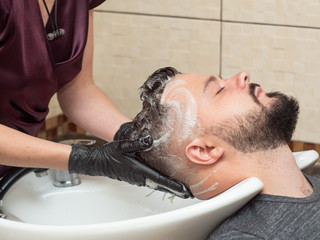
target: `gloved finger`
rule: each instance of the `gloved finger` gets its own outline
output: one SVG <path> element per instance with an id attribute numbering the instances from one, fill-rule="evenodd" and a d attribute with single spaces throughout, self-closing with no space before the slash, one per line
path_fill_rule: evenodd
<path id="1" fill-rule="evenodd" d="M 166 176 L 153 174 L 153 176 L 151 176 L 147 177 L 146 181 L 146 185 L 151 188 L 154 189 L 166 192 L 168 192 L 177 196 L 185 199 L 188 198 L 193 198 L 193 197 L 192 193 L 188 190 L 184 184 L 170 178 Z"/>
<path id="2" fill-rule="evenodd" d="M 182 198 L 193 198 L 193 197 L 192 193 L 188 190 L 184 184 L 169 177 L 162 174 L 156 170 L 144 164 L 138 160 L 131 157 L 131 161 L 135 167 L 134 168 L 134 172 L 138 174 L 139 176 L 143 175 L 145 179 L 145 183 L 140 185 L 145 185 L 153 189 L 168 192 Z"/>
<path id="3" fill-rule="evenodd" d="M 151 148 L 153 144 L 153 139 L 149 134 L 148 136 L 139 138 L 140 139 L 132 140 L 122 140 L 124 141 L 114 142 L 118 144 L 117 149 L 125 153 L 133 153 L 147 150 Z"/>
<path id="4" fill-rule="evenodd" d="M 123 140 L 128 139 L 128 138 L 131 134 L 133 130 L 132 128 L 132 124 L 134 123 L 130 122 L 127 122 L 123 124 L 122 124 L 114 136 L 113 140 L 115 141 L 118 140 Z"/>

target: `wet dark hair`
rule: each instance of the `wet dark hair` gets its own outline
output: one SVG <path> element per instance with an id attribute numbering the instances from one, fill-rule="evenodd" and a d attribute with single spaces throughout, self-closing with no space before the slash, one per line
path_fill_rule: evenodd
<path id="1" fill-rule="evenodd" d="M 140 98 L 143 102 L 142 110 L 136 116 L 133 121 L 133 131 L 131 135 L 131 139 L 135 139 L 139 137 L 150 135 L 156 140 L 159 139 L 172 131 L 172 123 L 168 119 L 168 112 L 170 108 L 169 106 L 161 104 L 161 98 L 165 88 L 170 80 L 178 74 L 181 73 L 172 67 L 165 67 L 160 69 L 159 69 L 149 76 L 145 83 L 140 88 Z M 170 139 L 167 141 L 160 144 L 155 144 L 151 150 L 139 153 L 139 154 L 143 161 L 152 167 L 168 175 L 172 175 L 170 171 L 172 167 L 170 163 L 169 151 L 168 147 L 170 143 Z"/>
<path id="2" fill-rule="evenodd" d="M 154 139 L 157 139 L 155 135 L 149 133 L 154 132 L 154 128 L 161 127 L 162 119 L 165 115 L 168 109 L 160 104 L 162 94 L 169 80 L 179 73 L 177 70 L 171 67 L 166 67 L 157 70 L 151 75 L 148 78 L 145 82 L 140 88 L 140 98 L 143 102 L 143 106 L 141 111 L 136 116 L 133 121 L 133 125 L 135 130 L 133 137 L 140 137 L 150 135 L 152 135 Z"/>

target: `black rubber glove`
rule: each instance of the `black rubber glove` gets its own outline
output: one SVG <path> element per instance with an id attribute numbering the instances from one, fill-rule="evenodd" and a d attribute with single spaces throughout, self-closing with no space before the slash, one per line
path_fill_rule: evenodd
<path id="1" fill-rule="evenodd" d="M 129 139 L 133 131 L 132 124 L 134 123 L 130 122 L 129 122 L 122 124 L 114 136 L 113 140 L 116 141 Z"/>
<path id="2" fill-rule="evenodd" d="M 183 184 L 171 178 L 164 175 L 153 169 L 141 162 L 140 158 L 136 154 L 137 150 L 136 152 L 132 152 L 131 156 L 136 159 L 144 170 L 148 169 L 148 175 L 145 175 L 145 185 L 153 189 L 171 193 L 182 198 L 193 198 L 193 196 L 187 189 Z M 121 126 L 114 136 L 114 140 L 116 141 L 129 139 L 133 131 L 132 122 L 128 122 L 121 125 Z M 139 168 L 136 170 L 143 174 L 143 172 Z"/>
<path id="3" fill-rule="evenodd" d="M 145 150 L 151 147 L 153 143 L 152 137 L 148 136 L 134 141 L 126 141 L 126 140 L 107 143 L 100 147 L 91 149 L 81 145 L 76 144 L 72 145 L 72 150 L 69 159 L 69 172 L 89 175 L 94 176 L 105 176 L 139 186 L 147 186 L 154 189 L 172 193 L 180 197 L 185 198 L 191 197 L 183 184 L 179 184 L 172 180 L 164 177 L 138 160 L 134 153 Z M 170 186 L 170 189 L 169 189 L 165 186 Z"/>

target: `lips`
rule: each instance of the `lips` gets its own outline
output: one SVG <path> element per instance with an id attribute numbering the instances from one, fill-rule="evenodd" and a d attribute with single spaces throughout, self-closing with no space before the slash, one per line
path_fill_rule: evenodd
<path id="1" fill-rule="evenodd" d="M 262 90 L 260 86 L 256 86 L 255 89 L 255 94 L 256 98 L 259 98 L 261 95 L 263 91 Z"/>

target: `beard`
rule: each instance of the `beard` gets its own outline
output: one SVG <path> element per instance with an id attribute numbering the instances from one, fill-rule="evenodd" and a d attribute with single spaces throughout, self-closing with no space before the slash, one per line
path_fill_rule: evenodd
<path id="1" fill-rule="evenodd" d="M 246 153 L 270 150 L 289 143 L 295 130 L 299 112 L 299 105 L 296 99 L 279 92 L 272 92 L 267 94 L 267 96 L 273 99 L 271 106 L 267 108 L 260 103 L 254 94 L 254 90 L 257 84 L 250 84 L 250 95 L 258 106 L 260 106 L 260 110 L 252 110 L 245 114 L 236 116 L 229 120 L 212 128 L 211 132 L 225 141 L 239 151 Z"/>

